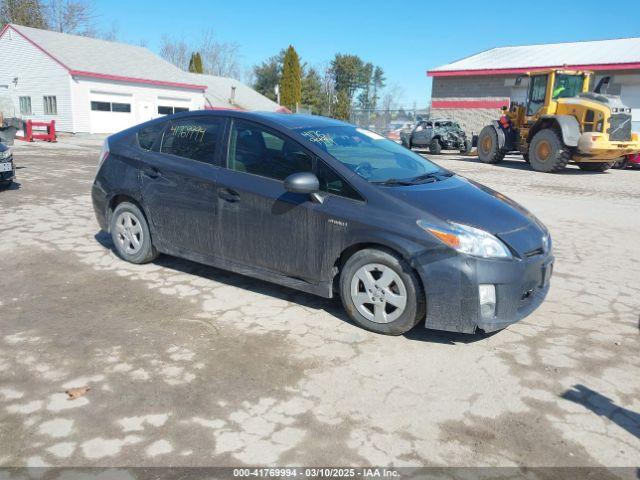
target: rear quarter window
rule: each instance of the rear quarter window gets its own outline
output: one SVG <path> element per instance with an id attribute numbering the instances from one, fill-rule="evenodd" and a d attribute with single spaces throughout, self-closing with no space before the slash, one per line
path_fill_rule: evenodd
<path id="1" fill-rule="evenodd" d="M 166 122 L 154 123 L 156 124 L 149 125 L 139 130 L 137 134 L 137 139 L 139 147 L 144 150 L 152 150 L 154 146 L 159 139 L 165 127 Z"/>

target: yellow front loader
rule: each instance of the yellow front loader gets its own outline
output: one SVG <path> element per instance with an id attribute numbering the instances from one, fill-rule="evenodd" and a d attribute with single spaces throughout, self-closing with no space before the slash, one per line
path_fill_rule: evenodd
<path id="1" fill-rule="evenodd" d="M 607 78 L 603 79 L 593 92 L 588 91 L 593 72 L 553 69 L 529 73 L 529 89 L 525 105 L 513 104 L 501 119 L 482 128 L 477 141 L 478 157 L 484 163 L 497 163 L 501 161 L 508 152 L 519 151 L 534 170 L 544 172 L 556 172 L 562 170 L 572 160 L 583 170 L 604 171 L 611 167 L 617 158 L 640 151 L 640 139 L 637 133 L 632 132 L 631 109 L 622 103 L 620 97 L 601 93 L 602 86 L 608 82 Z"/>

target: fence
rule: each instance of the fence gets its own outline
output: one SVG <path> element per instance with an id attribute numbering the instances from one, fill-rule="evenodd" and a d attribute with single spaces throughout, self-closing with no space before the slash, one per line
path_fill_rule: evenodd
<path id="1" fill-rule="evenodd" d="M 351 111 L 350 122 L 357 125 L 384 135 L 393 130 L 405 127 L 406 125 L 415 123 L 419 118 L 429 118 L 429 109 L 424 109 L 406 110 L 402 109 L 386 110 L 365 110 L 355 109 Z"/>

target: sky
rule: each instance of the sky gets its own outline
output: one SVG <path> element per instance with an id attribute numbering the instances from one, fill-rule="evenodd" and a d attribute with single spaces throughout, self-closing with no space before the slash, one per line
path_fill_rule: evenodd
<path id="1" fill-rule="evenodd" d="M 402 94 L 400 104 L 406 108 L 426 106 L 430 97 L 431 81 L 426 74 L 427 70 L 494 47 L 559 42 L 617 38 L 640 36 L 640 0 L 582 1 L 568 0 L 521 2 L 516 1 L 416 0 L 404 1 L 360 0 L 281 0 L 277 1 L 223 0 L 95 0 L 98 27 L 105 30 L 116 29 L 118 40 L 137 44 L 141 42 L 157 53 L 163 34 L 195 42 L 204 30 L 211 30 L 218 41 L 238 43 L 241 63 L 246 70 L 291 44 L 296 48 L 302 60 L 313 66 L 329 62 L 335 53 L 354 54 L 384 69 L 388 86 L 398 86 Z"/>

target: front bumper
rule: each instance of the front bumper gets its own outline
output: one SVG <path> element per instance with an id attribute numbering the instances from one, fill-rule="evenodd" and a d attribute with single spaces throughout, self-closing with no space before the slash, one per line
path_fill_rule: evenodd
<path id="1" fill-rule="evenodd" d="M 605 134 L 594 132 L 588 132 L 582 134 L 579 139 L 577 153 L 572 156 L 572 159 L 578 162 L 598 162 L 610 160 L 614 160 L 620 157 L 640 152 L 640 139 L 638 133 L 632 133 L 631 141 L 609 141 Z"/>
<path id="2" fill-rule="evenodd" d="M 11 162 L 12 166 L 12 170 L 10 171 L 4 172 L 0 172 L 0 182 L 5 183 L 9 182 L 15 179 L 15 165 L 13 162 L 13 157 L 10 157 L 10 158 L 6 160 L 2 160 L 3 163 L 10 162 Z"/>
<path id="3" fill-rule="evenodd" d="M 479 329 L 488 332 L 499 330 L 524 318 L 530 314 L 542 304 L 549 290 L 554 258 L 551 252 L 526 258 L 509 260 L 492 260 L 476 258 L 455 253 L 441 251 L 427 253 L 416 259 L 413 263 L 421 278 L 425 289 L 427 309 L 425 327 L 440 330 L 468 333 L 472 333 Z M 480 313 L 479 284 L 490 284 L 495 286 L 496 294 L 496 305 L 495 316 L 491 318 L 483 318 Z"/>

